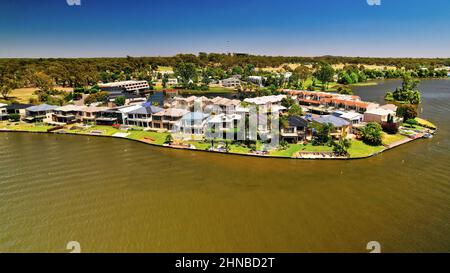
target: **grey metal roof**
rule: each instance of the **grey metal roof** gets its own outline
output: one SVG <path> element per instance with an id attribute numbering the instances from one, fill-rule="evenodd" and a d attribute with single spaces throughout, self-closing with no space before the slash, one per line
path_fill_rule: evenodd
<path id="1" fill-rule="evenodd" d="M 313 117 L 313 119 L 312 117 L 313 121 L 323 124 L 328 123 L 334 124 L 332 125 L 336 127 L 341 127 L 350 125 L 350 123 L 344 119 L 331 115 L 323 115 L 325 116 Z"/>
<path id="2" fill-rule="evenodd" d="M 300 116 L 291 116 L 288 118 L 289 124 L 289 126 L 296 127 L 306 127 L 308 125 L 308 121 Z"/>
<path id="3" fill-rule="evenodd" d="M 39 112 L 50 111 L 54 110 L 60 106 L 49 105 L 47 104 L 41 104 L 39 105 L 33 106 L 26 108 L 27 111 L 34 112 Z"/>
<path id="4" fill-rule="evenodd" d="M 16 110 L 25 109 L 30 107 L 34 105 L 30 104 L 23 104 L 17 103 L 13 103 L 9 105 L 5 108 L 8 110 Z"/>

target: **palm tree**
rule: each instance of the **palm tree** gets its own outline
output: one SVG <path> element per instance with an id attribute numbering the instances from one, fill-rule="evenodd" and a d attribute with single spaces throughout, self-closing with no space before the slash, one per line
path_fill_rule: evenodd
<path id="1" fill-rule="evenodd" d="M 351 146 L 351 142 L 347 139 L 341 139 L 337 142 L 333 141 L 332 143 L 333 147 L 333 151 L 337 154 L 341 156 L 345 156 L 348 155 L 348 150 Z"/>

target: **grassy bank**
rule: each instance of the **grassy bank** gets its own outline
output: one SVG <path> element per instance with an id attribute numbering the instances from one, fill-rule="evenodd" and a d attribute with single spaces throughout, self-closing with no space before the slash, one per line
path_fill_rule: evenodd
<path id="1" fill-rule="evenodd" d="M 374 154 L 378 153 L 385 149 L 385 147 L 383 146 L 372 146 L 368 145 L 361 141 L 353 140 L 351 142 L 351 146 L 348 150 L 348 152 L 350 156 L 350 158 L 354 158 L 367 157 Z"/>
<path id="2" fill-rule="evenodd" d="M 70 125 L 65 127 L 61 133 L 67 133 L 85 135 L 95 135 L 116 137 L 120 137 L 140 141 L 151 144 L 161 146 L 165 143 L 168 133 L 163 132 L 143 131 L 139 129 L 126 131 L 109 126 L 89 126 L 87 127 L 75 125 Z M 312 152 L 323 153 L 332 152 L 333 148 L 327 145 L 321 146 L 315 146 L 311 144 L 304 145 L 302 144 L 289 144 L 286 149 L 270 150 L 268 156 L 274 157 L 291 158 L 299 152 Z M 370 146 L 358 140 L 351 140 L 351 146 L 348 150 L 349 154 L 349 158 L 364 158 L 379 153 L 387 148 L 384 146 Z M 41 124 L 32 124 L 21 122 L 14 122 L 0 121 L 0 130 L 20 131 L 31 132 L 47 132 L 52 126 Z M 187 146 L 192 145 L 198 150 L 208 150 L 211 146 L 211 142 L 205 141 L 192 141 L 178 141 L 174 144 Z M 229 144 L 229 153 L 234 154 L 239 154 L 248 155 L 252 154 L 250 147 L 239 143 Z M 383 144 L 388 145 L 404 139 L 407 137 L 398 134 L 394 135 L 383 134 Z M 256 151 L 263 151 L 263 145 L 259 140 L 256 144 Z M 214 145 L 215 149 L 220 145 L 224 146 L 223 141 L 215 140 Z M 122 136 L 114 135 L 121 132 Z"/>

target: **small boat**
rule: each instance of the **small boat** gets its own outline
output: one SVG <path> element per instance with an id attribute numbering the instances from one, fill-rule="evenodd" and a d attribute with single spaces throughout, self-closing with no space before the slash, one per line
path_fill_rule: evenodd
<path id="1" fill-rule="evenodd" d="M 433 134 L 427 133 L 423 135 L 423 138 L 429 139 L 433 138 Z"/>

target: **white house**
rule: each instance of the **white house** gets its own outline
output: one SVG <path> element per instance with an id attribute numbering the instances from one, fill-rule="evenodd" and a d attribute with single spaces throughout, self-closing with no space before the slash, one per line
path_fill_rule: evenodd
<path id="1" fill-rule="evenodd" d="M 241 80 L 239 78 L 235 77 L 232 77 L 222 80 L 222 86 L 225 87 L 237 87 L 241 85 Z"/>
<path id="2" fill-rule="evenodd" d="M 372 109 L 365 112 L 364 115 L 364 122 L 376 122 L 380 123 L 383 122 L 387 122 L 389 116 L 395 117 L 396 113 L 394 111 L 381 108 L 375 108 L 377 109 Z"/>
<path id="3" fill-rule="evenodd" d="M 7 119 L 8 117 L 7 108 L 7 104 L 0 103 L 0 120 Z"/>

